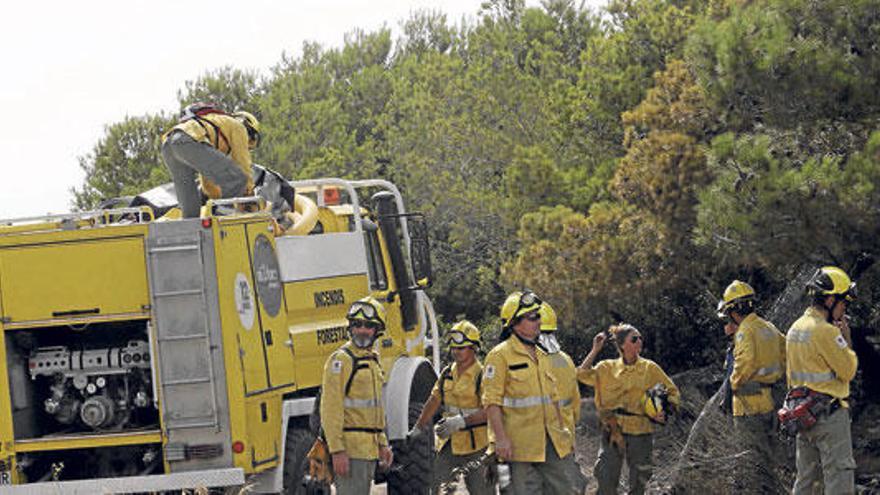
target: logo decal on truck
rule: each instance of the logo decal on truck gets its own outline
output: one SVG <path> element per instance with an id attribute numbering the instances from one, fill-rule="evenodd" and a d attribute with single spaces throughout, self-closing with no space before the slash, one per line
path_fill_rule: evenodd
<path id="1" fill-rule="evenodd" d="M 236 308 L 242 325 L 245 329 L 249 330 L 253 328 L 255 315 L 254 300 L 253 291 L 250 283 L 247 277 L 242 273 L 238 273 L 236 277 L 234 288 L 234 292 Z"/>
<path id="2" fill-rule="evenodd" d="M 331 344 L 347 340 L 348 338 L 347 326 L 342 326 L 338 327 L 334 327 L 317 330 L 316 335 L 318 345 L 324 345 Z"/>
<path id="3" fill-rule="evenodd" d="M 326 307 L 336 305 L 341 305 L 345 303 L 345 299 L 343 289 L 332 289 L 334 290 L 323 291 L 314 293 L 314 297 L 315 307 L 318 308 Z"/>
<path id="4" fill-rule="evenodd" d="M 254 244 L 254 275 L 257 293 L 265 311 L 272 317 L 277 316 L 280 310 L 283 296 L 280 269 L 274 248 L 266 235 L 261 234 L 256 237 Z"/>

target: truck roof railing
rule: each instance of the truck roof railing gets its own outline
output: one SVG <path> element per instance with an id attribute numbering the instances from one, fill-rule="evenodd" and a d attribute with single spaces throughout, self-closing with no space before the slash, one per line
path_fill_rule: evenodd
<path id="1" fill-rule="evenodd" d="M 76 228 L 79 222 L 85 222 L 91 224 L 90 226 L 115 223 L 114 218 L 128 217 L 125 220 L 135 223 L 146 223 L 154 220 L 154 214 L 151 208 L 144 206 L 131 207 L 74 212 L 70 213 L 5 219 L 0 219 L 0 227 L 23 227 L 32 226 L 34 230 L 47 230 L 55 228 Z"/>
<path id="2" fill-rule="evenodd" d="M 317 192 L 317 206 L 325 206 L 323 190 L 328 187 L 335 187 L 344 189 L 348 194 L 352 206 L 356 230 L 361 231 L 360 200 L 356 190 L 371 187 L 375 187 L 393 194 L 397 207 L 398 213 L 406 213 L 399 189 L 392 183 L 383 179 L 350 180 L 338 178 L 322 178 L 316 179 L 291 181 L 289 182 L 293 189 L 315 187 Z M 404 241 L 408 250 L 411 245 L 410 236 L 405 217 L 400 217 Z"/>
<path id="3" fill-rule="evenodd" d="M 257 213 L 243 210 L 248 205 L 253 205 L 260 211 L 265 212 L 267 204 L 264 198 L 257 196 L 248 196 L 244 197 L 240 197 L 224 199 L 208 199 L 204 207 L 207 211 L 209 216 L 215 216 L 214 207 L 225 207 L 229 210 L 236 213 Z"/>

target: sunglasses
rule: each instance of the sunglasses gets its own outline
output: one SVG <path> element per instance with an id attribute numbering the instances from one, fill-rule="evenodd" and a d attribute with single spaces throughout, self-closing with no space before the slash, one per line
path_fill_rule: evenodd
<path id="1" fill-rule="evenodd" d="M 355 328 L 360 327 L 367 328 L 373 330 L 377 330 L 380 325 L 373 321 L 364 320 L 356 319 L 350 319 L 349 322 L 350 327 Z"/>
<path id="2" fill-rule="evenodd" d="M 527 320 L 532 321 L 536 321 L 541 319 L 540 313 L 536 311 L 532 311 L 522 316 L 521 318 Z"/>
<path id="3" fill-rule="evenodd" d="M 377 316 L 377 312 L 375 307 L 370 304 L 361 302 L 356 302 L 351 305 L 347 314 L 347 319 L 353 319 L 359 314 L 363 315 L 363 317 L 369 320 L 375 319 Z"/>
<path id="4" fill-rule="evenodd" d="M 638 335 L 635 335 L 630 337 L 630 342 L 634 344 L 638 342 L 643 340 L 642 336 Z"/>

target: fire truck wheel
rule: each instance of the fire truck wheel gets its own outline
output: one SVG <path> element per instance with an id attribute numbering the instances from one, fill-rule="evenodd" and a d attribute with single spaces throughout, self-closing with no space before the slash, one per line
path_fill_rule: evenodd
<path id="1" fill-rule="evenodd" d="M 392 446 L 394 454 L 394 463 L 386 478 L 387 482 L 387 494 L 395 495 L 428 494 L 432 479 L 432 467 L 434 455 L 433 450 L 433 435 L 422 435 L 413 441 L 408 442 L 404 440 L 394 442 Z M 418 403 L 410 403 L 408 412 L 410 428 L 415 424 L 420 414 L 422 405 Z"/>
<path id="2" fill-rule="evenodd" d="M 309 495 L 330 494 L 330 485 L 315 486 L 313 485 L 308 487 L 303 484 L 303 478 L 308 469 L 307 453 L 315 441 L 315 437 L 308 428 L 290 427 L 287 431 L 285 447 L 285 453 L 283 475 L 284 495 Z"/>

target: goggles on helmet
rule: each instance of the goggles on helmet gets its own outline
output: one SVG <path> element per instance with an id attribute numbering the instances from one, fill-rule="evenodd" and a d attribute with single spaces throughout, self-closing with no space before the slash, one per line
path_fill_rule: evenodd
<path id="1" fill-rule="evenodd" d="M 450 340 L 453 345 L 461 346 L 462 345 L 471 345 L 479 347 L 479 342 L 473 340 L 468 338 L 463 332 L 457 331 L 452 331 L 449 335 Z"/>
<path id="2" fill-rule="evenodd" d="M 347 314 L 347 319 L 351 320 L 356 318 L 359 313 L 368 320 L 378 320 L 376 308 L 372 304 L 361 302 L 356 302 L 351 305 Z"/>
<path id="3" fill-rule="evenodd" d="M 514 318 L 520 317 L 519 312 L 521 309 L 530 307 L 535 305 L 539 306 L 544 302 L 534 293 L 529 291 L 524 293 L 520 296 L 517 308 L 514 312 Z M 537 307 L 536 309 L 536 315 L 537 313 Z M 538 314 L 538 319 L 540 316 Z"/>

